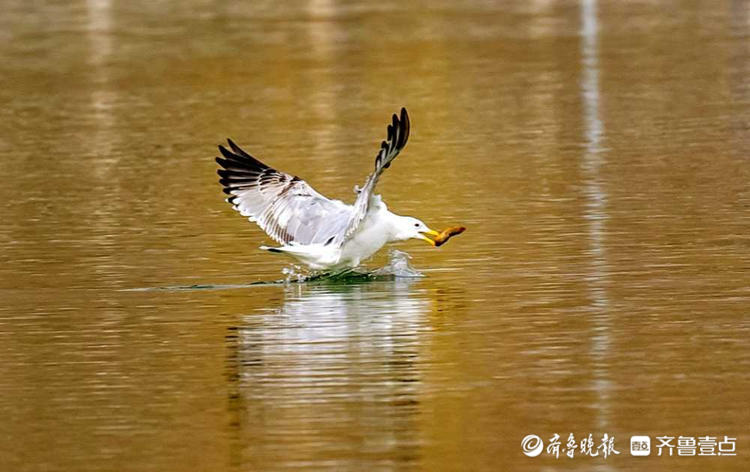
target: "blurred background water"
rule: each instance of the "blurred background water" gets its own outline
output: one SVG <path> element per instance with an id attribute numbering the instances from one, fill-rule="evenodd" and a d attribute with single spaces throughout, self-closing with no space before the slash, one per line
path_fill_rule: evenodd
<path id="1" fill-rule="evenodd" d="M 147 2 L 108 0 L 34 2 L 3 0 L 0 33 L 0 470 L 65 470 L 541 470 L 747 470 L 750 465 L 750 184 L 750 15 L 747 1 L 338 2 L 333 0 L 236 2 L 203 0 Z M 280 279 L 288 261 L 256 250 L 267 238 L 224 204 L 213 161 L 217 145 L 228 136 L 266 162 L 307 179 L 321 193 L 348 201 L 369 171 L 390 115 L 407 106 L 413 125 L 410 143 L 381 181 L 380 190 L 393 212 L 418 216 L 436 229 L 460 223 L 469 230 L 439 250 L 414 242 L 398 246 L 427 277 L 366 283 L 253 286 L 232 289 L 131 291 L 135 288 L 248 283 Z M 737 457 L 630 457 L 628 440 L 631 434 L 736 437 Z M 617 457 L 525 457 L 519 444 L 526 434 L 554 435 L 614 435 Z M 385 250 L 369 266 L 385 264 Z"/>

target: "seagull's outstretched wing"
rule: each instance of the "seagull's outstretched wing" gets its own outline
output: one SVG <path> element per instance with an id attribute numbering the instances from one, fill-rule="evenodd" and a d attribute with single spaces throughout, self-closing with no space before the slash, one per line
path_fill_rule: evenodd
<path id="1" fill-rule="evenodd" d="M 336 200 L 331 200 L 320 194 L 304 181 L 297 177 L 275 170 L 256 159 L 244 151 L 232 141 L 228 140 L 231 151 L 222 146 L 218 146 L 223 158 L 217 157 L 216 161 L 224 169 L 219 169 L 220 182 L 224 187 L 224 192 L 229 195 L 228 202 L 240 213 L 259 225 L 270 237 L 281 244 L 295 243 L 304 244 L 332 244 L 344 231 L 352 218 L 352 207 Z"/>
<path id="2" fill-rule="evenodd" d="M 358 195 L 354 205 L 354 210 L 350 221 L 343 235 L 342 243 L 355 232 L 366 215 L 369 208 L 376 184 L 384 170 L 388 168 L 393 160 L 406 145 L 410 130 L 410 122 L 406 108 L 401 108 L 400 117 L 393 113 L 392 122 L 387 128 L 387 139 L 381 143 L 381 148 L 376 157 L 374 173 L 370 174 L 364 186 L 358 190 Z"/>

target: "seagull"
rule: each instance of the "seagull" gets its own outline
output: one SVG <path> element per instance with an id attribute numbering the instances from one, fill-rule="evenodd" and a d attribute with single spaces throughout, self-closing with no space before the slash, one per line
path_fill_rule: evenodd
<path id="1" fill-rule="evenodd" d="M 216 157 L 216 161 L 222 168 L 217 171 L 231 207 L 255 223 L 281 246 L 276 247 L 260 246 L 262 250 L 292 256 L 313 270 L 335 271 L 352 269 L 371 257 L 386 244 L 411 239 L 423 240 L 434 246 L 440 245 L 435 240 L 440 234 L 415 217 L 397 215 L 389 211 L 381 196 L 374 193 L 378 180 L 405 146 L 409 137 L 410 123 L 406 109 L 401 107 L 400 116 L 393 114 L 392 123 L 387 126 L 387 137 L 376 156 L 374 171 L 370 174 L 362 187 L 355 186 L 356 200 L 351 205 L 325 197 L 300 178 L 274 169 L 247 153 L 231 140 L 227 139 L 230 150 L 220 144 L 218 148 L 223 157 Z"/>

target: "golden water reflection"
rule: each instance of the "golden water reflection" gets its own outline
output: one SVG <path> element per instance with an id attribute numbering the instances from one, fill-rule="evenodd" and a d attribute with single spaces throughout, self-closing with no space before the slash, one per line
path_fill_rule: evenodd
<path id="1" fill-rule="evenodd" d="M 738 458 L 675 458 L 668 465 L 684 470 L 745 470 L 750 379 L 748 300 L 750 178 L 748 120 L 747 2 L 719 3 L 562 1 L 504 2 L 249 2 L 198 1 L 149 3 L 91 0 L 46 4 L 8 0 L 0 17 L 0 174 L 0 413 L 0 470 L 240 470 L 309 469 L 523 470 L 554 469 L 664 470 L 666 462 L 626 454 L 630 434 L 737 436 Z M 380 189 L 392 211 L 419 216 L 434 228 L 463 223 L 469 230 L 440 249 L 402 244 L 425 279 L 347 285 L 257 286 L 248 283 L 280 279 L 286 261 L 255 250 L 265 237 L 223 203 L 212 157 L 226 136 L 279 168 L 299 174 L 326 195 L 348 201 L 371 167 L 389 114 L 407 105 L 414 125 L 408 147 L 381 181 Z M 520 439 L 531 433 L 543 436 L 613 434 L 623 454 L 606 460 L 529 458 L 520 453 Z M 204 290 L 158 290 L 196 284 Z M 235 284 L 236 289 L 204 289 Z"/>

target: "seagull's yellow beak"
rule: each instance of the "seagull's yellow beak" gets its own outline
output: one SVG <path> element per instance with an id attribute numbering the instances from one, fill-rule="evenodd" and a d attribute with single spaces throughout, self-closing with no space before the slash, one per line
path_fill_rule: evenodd
<path id="1" fill-rule="evenodd" d="M 438 232 L 430 229 L 430 230 L 422 232 L 421 231 L 422 239 L 424 240 L 430 244 L 434 247 L 436 244 L 435 238 L 436 238 L 441 234 Z"/>

